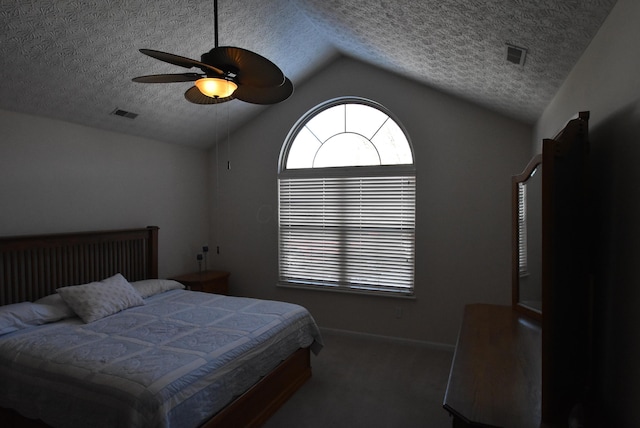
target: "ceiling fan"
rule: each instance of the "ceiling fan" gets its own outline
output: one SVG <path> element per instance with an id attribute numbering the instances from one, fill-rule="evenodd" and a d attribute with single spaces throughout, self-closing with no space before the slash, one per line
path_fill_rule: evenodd
<path id="1" fill-rule="evenodd" d="M 218 19 L 217 0 L 214 0 L 214 13 L 215 47 L 202 55 L 200 61 L 172 54 L 150 49 L 140 49 L 141 53 L 168 63 L 186 68 L 199 68 L 200 72 L 149 75 L 137 77 L 131 80 L 141 83 L 154 83 L 195 82 L 195 85 L 185 92 L 185 98 L 189 101 L 196 104 L 218 104 L 236 99 L 255 104 L 274 104 L 286 100 L 293 92 L 293 84 L 273 62 L 258 54 L 242 48 L 226 46 L 218 47 Z"/>

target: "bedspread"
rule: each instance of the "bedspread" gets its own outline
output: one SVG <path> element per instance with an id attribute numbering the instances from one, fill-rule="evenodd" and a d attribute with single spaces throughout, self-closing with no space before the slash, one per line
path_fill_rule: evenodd
<path id="1" fill-rule="evenodd" d="M 20 331 L 0 337 L 0 407 L 15 408 L 26 417 L 39 418 L 53 426 L 78 427 L 193 427 L 198 426 L 255 383 L 298 348 L 311 346 L 312 351 L 317 352 L 322 345 L 318 328 L 306 309 L 293 304 L 180 290 L 174 290 L 146 299 L 144 305 L 86 324 L 75 318 Z"/>

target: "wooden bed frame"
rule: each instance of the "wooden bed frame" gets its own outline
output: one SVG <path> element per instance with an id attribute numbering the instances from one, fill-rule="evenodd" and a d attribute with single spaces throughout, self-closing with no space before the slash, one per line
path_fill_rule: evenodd
<path id="1" fill-rule="evenodd" d="M 129 281 L 158 278 L 158 227 L 150 226 L 146 228 L 31 236 L 0 237 L 0 305 L 36 300 L 47 295 L 55 293 L 56 288 L 98 281 L 120 272 Z M 207 428 L 237 426 L 250 427 L 260 426 L 286 402 L 311 376 L 310 354 L 308 348 L 298 350 L 246 392 L 202 425 Z M 46 426 L 43 422 L 26 419 L 13 410 L 0 408 L 0 424 L 11 427 Z"/>

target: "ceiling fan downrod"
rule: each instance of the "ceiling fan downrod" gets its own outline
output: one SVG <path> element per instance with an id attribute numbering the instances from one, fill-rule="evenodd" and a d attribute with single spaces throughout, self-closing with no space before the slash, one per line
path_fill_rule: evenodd
<path id="1" fill-rule="evenodd" d="M 216 48 L 219 46 L 218 41 L 218 1 L 214 0 L 214 47 Z"/>

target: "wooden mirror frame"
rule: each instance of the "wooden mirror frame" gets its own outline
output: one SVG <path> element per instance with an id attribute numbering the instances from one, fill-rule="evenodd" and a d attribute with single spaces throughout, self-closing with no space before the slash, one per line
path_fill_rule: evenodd
<path id="1" fill-rule="evenodd" d="M 590 241 L 589 172 L 588 112 L 580 112 L 577 119 L 571 120 L 555 138 L 543 140 L 543 234 L 543 302 L 542 335 L 542 418 L 544 423 L 553 424 L 566 421 L 572 408 L 590 394 L 592 346 L 592 298 L 589 245 Z"/>
<path id="2" fill-rule="evenodd" d="M 542 313 L 538 314 L 519 304 L 518 240 L 517 229 L 513 231 L 512 307 L 514 311 L 541 320 L 542 332 L 541 354 L 542 358 L 541 413 L 543 426 L 565 426 L 572 409 L 577 405 L 588 401 L 592 393 L 593 351 L 592 347 L 593 325 L 592 309 L 594 292 L 591 277 L 590 255 L 589 156 L 588 126 L 589 112 L 578 113 L 578 118 L 570 120 L 562 130 L 552 139 L 543 139 L 541 160 L 542 192 Z M 513 177 L 512 197 L 514 206 L 513 227 L 518 227 L 517 198 L 517 183 L 529 176 L 540 157 L 534 157 L 523 173 Z"/>

